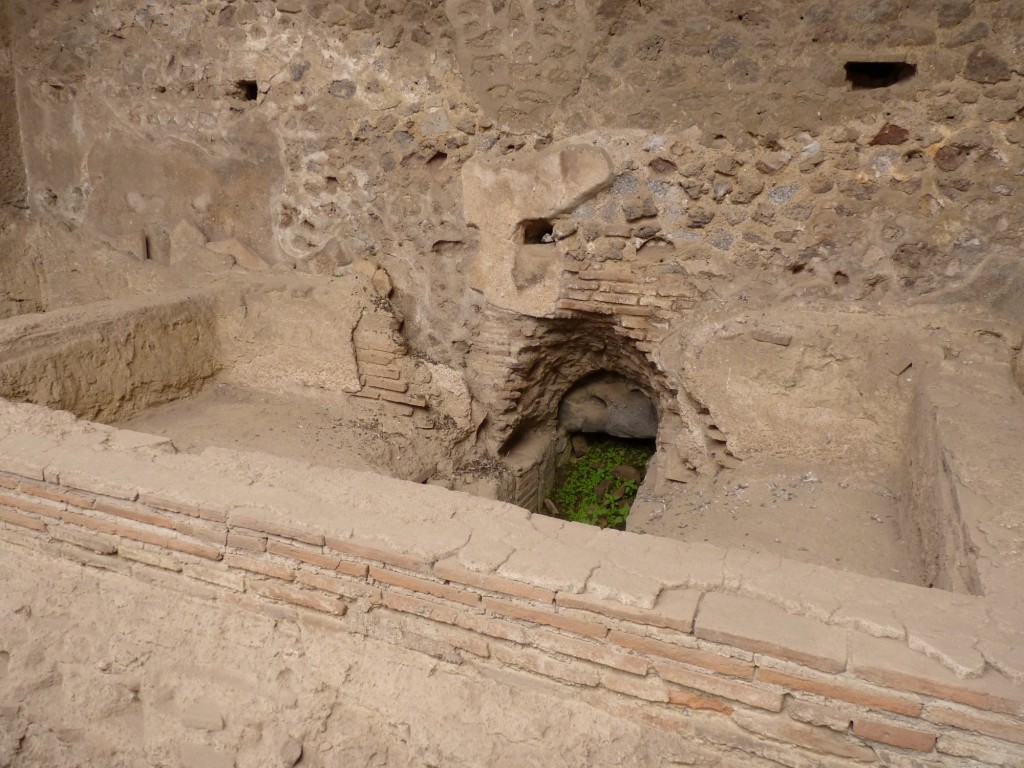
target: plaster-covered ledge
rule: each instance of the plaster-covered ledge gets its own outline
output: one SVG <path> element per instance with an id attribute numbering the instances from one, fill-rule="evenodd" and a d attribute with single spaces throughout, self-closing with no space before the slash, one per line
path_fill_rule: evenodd
<path id="1" fill-rule="evenodd" d="M 128 500 L 163 499 L 241 527 L 258 529 L 395 564 L 410 571 L 452 580 L 463 573 L 466 581 L 496 579 L 520 586 L 522 592 L 569 610 L 597 606 L 628 616 L 665 614 L 661 626 L 694 627 L 697 640 L 727 638 L 731 644 L 755 653 L 780 642 L 825 671 L 839 672 L 859 662 L 865 648 L 901 645 L 915 666 L 934 660 L 959 679 L 1024 700 L 1024 672 L 1024 652 L 1015 631 L 1024 626 L 1022 604 L 917 587 L 762 555 L 591 527 L 531 514 L 518 507 L 367 473 L 339 471 L 258 454 L 211 448 L 198 455 L 176 453 L 167 439 L 119 430 L 32 405 L 0 403 L 0 470 Z"/>

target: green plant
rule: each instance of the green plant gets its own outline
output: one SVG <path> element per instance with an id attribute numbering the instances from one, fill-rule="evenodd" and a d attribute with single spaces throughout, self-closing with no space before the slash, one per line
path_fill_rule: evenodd
<path id="1" fill-rule="evenodd" d="M 592 525 L 624 529 L 630 507 L 635 499 L 639 484 L 637 479 L 624 479 L 615 473 L 615 467 L 626 466 L 639 470 L 641 479 L 647 463 L 654 452 L 653 443 L 622 440 L 606 436 L 591 438 L 589 451 L 574 464 L 565 468 L 560 473 L 550 497 L 557 508 L 559 517 Z"/>

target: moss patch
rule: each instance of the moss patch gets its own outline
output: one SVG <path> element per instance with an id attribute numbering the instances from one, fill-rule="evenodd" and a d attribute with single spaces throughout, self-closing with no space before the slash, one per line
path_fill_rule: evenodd
<path id="1" fill-rule="evenodd" d="M 644 475 L 647 463 L 656 450 L 653 441 L 625 440 L 604 435 L 594 436 L 587 437 L 589 448 L 585 454 L 560 472 L 549 498 L 557 508 L 557 517 L 597 526 L 624 529 L 628 514 Z"/>

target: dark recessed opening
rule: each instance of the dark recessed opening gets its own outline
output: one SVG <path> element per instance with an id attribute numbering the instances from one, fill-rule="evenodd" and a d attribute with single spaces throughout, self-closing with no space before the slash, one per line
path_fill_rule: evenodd
<path id="1" fill-rule="evenodd" d="M 152 251 L 152 246 L 150 238 L 148 235 L 145 235 L 143 239 L 144 253 L 144 260 L 150 260 L 153 258 Z"/>
<path id="2" fill-rule="evenodd" d="M 438 151 L 427 160 L 426 164 L 428 168 L 437 169 L 443 166 L 448 158 L 448 155 L 442 151 Z"/>
<path id="3" fill-rule="evenodd" d="M 244 79 L 236 81 L 234 89 L 230 95 L 241 100 L 250 101 L 254 101 L 258 99 L 259 91 L 257 80 L 250 80 Z"/>
<path id="4" fill-rule="evenodd" d="M 523 221 L 520 226 L 522 234 L 522 244 L 548 244 L 554 242 L 553 223 L 545 219 L 532 219 Z"/>
<path id="5" fill-rule="evenodd" d="M 916 65 L 905 62 L 847 62 L 845 65 L 846 79 L 851 85 L 853 90 L 881 88 L 889 87 L 914 76 L 917 70 Z"/>

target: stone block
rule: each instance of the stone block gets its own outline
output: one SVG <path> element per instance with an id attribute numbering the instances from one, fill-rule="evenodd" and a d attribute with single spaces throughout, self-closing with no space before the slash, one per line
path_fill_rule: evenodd
<path id="1" fill-rule="evenodd" d="M 850 645 L 850 671 L 866 680 L 894 689 L 918 693 L 986 710 L 1018 716 L 1024 713 L 1024 686 L 1015 685 L 991 669 L 978 678 L 961 679 L 937 661 L 912 650 L 898 641 L 880 639 L 853 632 Z"/>
<path id="2" fill-rule="evenodd" d="M 497 598 L 486 597 L 482 599 L 484 607 L 494 613 L 507 617 L 558 628 L 569 632 L 601 639 L 607 636 L 609 631 L 607 627 L 597 623 L 578 619 L 552 611 L 532 607 Z"/>
<path id="3" fill-rule="evenodd" d="M 760 665 L 757 671 L 757 679 L 792 691 L 803 691 L 827 698 L 848 702 L 874 709 L 880 709 L 912 717 L 919 716 L 922 710 L 921 702 L 913 698 L 870 686 L 851 679 L 816 674 L 810 670 L 797 674 Z"/>
<path id="4" fill-rule="evenodd" d="M 847 635 L 845 631 L 824 625 L 820 622 L 803 616 L 794 616 L 766 602 L 722 593 L 712 593 L 704 596 L 696 621 L 695 630 L 697 637 L 784 659 L 795 661 L 826 672 L 842 672 L 846 667 Z"/>
<path id="5" fill-rule="evenodd" d="M 858 717 L 853 722 L 853 733 L 866 739 L 905 749 L 923 752 L 929 752 L 934 749 L 937 737 L 935 733 L 920 730 L 903 726 L 896 723 L 867 718 Z"/>
<path id="6" fill-rule="evenodd" d="M 616 645 L 649 655 L 655 660 L 659 658 L 669 659 L 739 678 L 750 680 L 754 675 L 754 665 L 748 661 L 722 656 L 702 649 L 679 645 L 616 630 L 611 630 L 608 640 Z"/>

